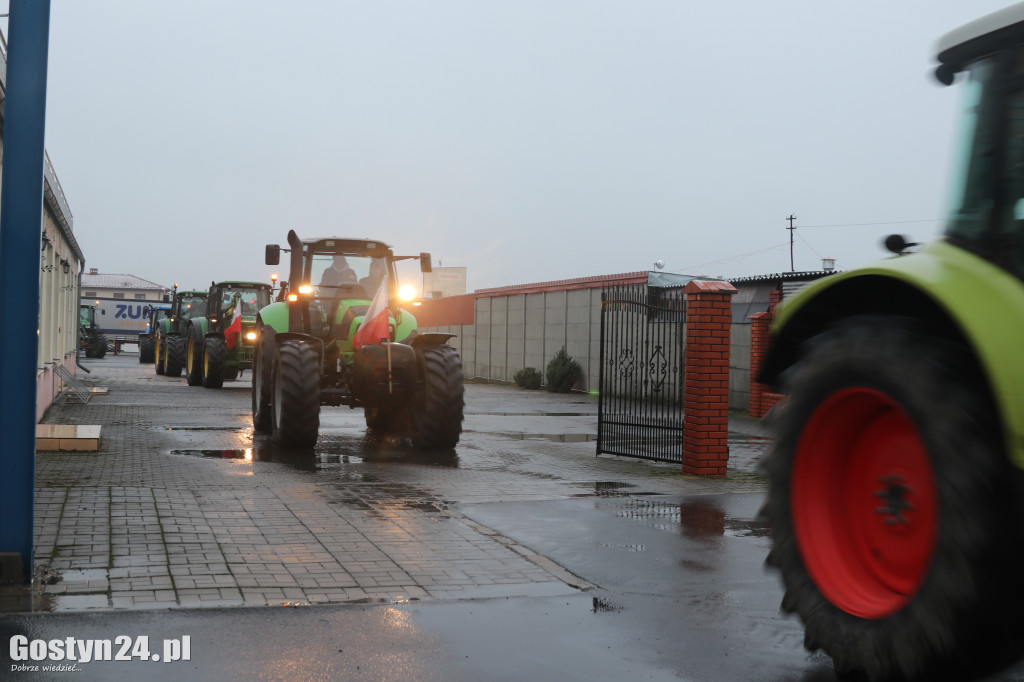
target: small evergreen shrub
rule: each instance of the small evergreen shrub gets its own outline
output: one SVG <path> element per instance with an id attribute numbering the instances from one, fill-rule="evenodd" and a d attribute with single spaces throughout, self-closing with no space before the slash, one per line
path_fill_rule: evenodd
<path id="1" fill-rule="evenodd" d="M 536 390 L 540 388 L 542 383 L 542 374 L 536 369 L 531 367 L 527 367 L 519 370 L 514 374 L 513 379 L 516 385 L 525 389 Z"/>
<path id="2" fill-rule="evenodd" d="M 564 346 L 548 364 L 546 369 L 547 387 L 548 392 L 568 393 L 582 374 L 582 368 L 566 351 Z"/>

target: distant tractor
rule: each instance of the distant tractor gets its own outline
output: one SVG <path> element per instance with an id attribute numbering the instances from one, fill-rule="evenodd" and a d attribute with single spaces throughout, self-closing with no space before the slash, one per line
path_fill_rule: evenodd
<path id="1" fill-rule="evenodd" d="M 173 377 L 180 376 L 186 360 L 186 344 L 187 336 L 191 329 L 190 320 L 195 317 L 202 317 L 205 313 L 208 292 L 191 290 L 179 291 L 176 284 L 170 301 L 171 307 L 168 315 L 157 321 L 156 339 L 154 348 L 155 356 L 155 374 Z"/>
<path id="2" fill-rule="evenodd" d="M 79 329 L 79 344 L 87 358 L 102 358 L 106 355 L 108 348 L 108 340 L 105 334 L 100 331 L 100 327 L 96 321 L 96 307 L 92 305 L 80 304 Z"/>
<path id="3" fill-rule="evenodd" d="M 155 363 L 156 353 L 157 332 L 159 328 L 160 321 L 168 317 L 171 306 L 167 304 L 151 304 L 146 311 L 148 321 L 146 330 L 139 335 L 139 363 Z"/>
<path id="4" fill-rule="evenodd" d="M 818 281 L 780 305 L 761 379 L 785 394 L 772 419 L 777 434 L 766 462 L 770 484 L 764 512 L 770 522 L 773 546 L 766 562 L 780 572 L 785 590 L 782 608 L 803 620 L 806 648 L 828 652 L 839 674 L 871 679 L 976 679 L 978 672 L 1021 653 L 1024 604 L 1024 360 L 1024 117 L 1024 4 L 1018 4 L 962 27 L 939 41 L 937 78 L 948 86 L 962 73 L 966 88 L 951 209 L 942 240 L 921 247 L 896 234 L 885 241 L 895 257 Z"/>
<path id="5" fill-rule="evenodd" d="M 464 406 L 463 368 L 457 350 L 447 343 L 453 334 L 418 333 L 414 316 L 398 305 L 396 261 L 418 257 L 423 273 L 431 270 L 430 255 L 396 256 L 388 245 L 371 239 L 324 238 L 301 240 L 294 231 L 289 231 L 290 273 L 278 301 L 260 310 L 257 320 L 257 343 L 252 396 L 254 430 L 271 434 L 273 441 L 284 448 L 311 448 L 318 438 L 320 405 L 362 407 L 368 427 L 406 433 L 418 447 L 450 450 L 459 442 Z M 281 248 L 277 245 L 266 246 L 266 264 L 279 264 Z"/>
<path id="6" fill-rule="evenodd" d="M 266 283 L 237 281 L 226 281 L 212 284 L 208 294 L 205 316 L 191 318 L 186 338 L 186 372 L 189 385 L 202 385 L 208 388 L 221 388 L 224 381 L 234 381 L 243 369 L 252 369 L 256 336 L 255 328 L 257 312 L 270 303 L 272 286 Z"/>

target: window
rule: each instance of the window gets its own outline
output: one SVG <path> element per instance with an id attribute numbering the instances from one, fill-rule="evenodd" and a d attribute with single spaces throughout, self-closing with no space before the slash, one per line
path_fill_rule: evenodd
<path id="1" fill-rule="evenodd" d="M 97 294 L 96 293 L 95 291 L 85 291 L 83 295 L 84 298 L 95 298 Z"/>
<path id="2" fill-rule="evenodd" d="M 112 296 L 115 299 L 123 299 L 124 297 L 124 293 L 113 293 Z"/>
<path id="3" fill-rule="evenodd" d="M 144 300 L 146 299 L 146 295 L 144 294 L 135 294 L 134 297 L 137 300 Z"/>

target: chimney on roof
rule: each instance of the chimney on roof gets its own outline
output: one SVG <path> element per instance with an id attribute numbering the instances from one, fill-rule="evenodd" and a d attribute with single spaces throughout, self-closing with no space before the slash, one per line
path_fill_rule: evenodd
<path id="1" fill-rule="evenodd" d="M 98 269 L 96 268 L 90 268 L 89 273 L 91 275 L 97 275 L 98 273 Z"/>

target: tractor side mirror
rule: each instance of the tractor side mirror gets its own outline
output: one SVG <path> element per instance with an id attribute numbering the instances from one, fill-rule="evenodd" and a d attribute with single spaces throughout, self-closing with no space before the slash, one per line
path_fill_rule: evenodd
<path id="1" fill-rule="evenodd" d="M 420 257 L 420 262 L 421 272 L 426 273 L 432 272 L 432 268 L 431 255 L 428 253 L 421 253 L 419 259 Z"/>
<path id="2" fill-rule="evenodd" d="M 265 248 L 265 263 L 268 265 L 278 265 L 280 262 L 280 246 L 276 244 L 268 244 Z"/>

